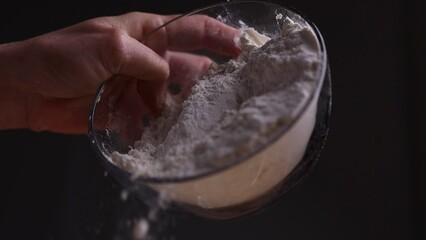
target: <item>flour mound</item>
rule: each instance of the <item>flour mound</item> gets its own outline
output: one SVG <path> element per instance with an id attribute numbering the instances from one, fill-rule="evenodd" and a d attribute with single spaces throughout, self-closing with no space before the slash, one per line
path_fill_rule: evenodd
<path id="1" fill-rule="evenodd" d="M 198 79 L 187 99 L 181 104 L 168 99 L 167 106 L 162 116 L 154 121 L 144 132 L 141 138 L 127 154 L 113 153 L 111 159 L 115 164 L 137 176 L 156 177 L 183 177 L 199 174 L 228 164 L 240 154 L 251 150 L 260 144 L 266 144 L 272 133 L 292 122 L 313 92 L 319 77 L 321 58 L 318 40 L 312 30 L 286 18 L 280 36 L 271 39 L 250 28 L 245 29 L 241 38 L 242 52 L 238 58 L 221 65 L 213 65 L 207 74 Z"/>

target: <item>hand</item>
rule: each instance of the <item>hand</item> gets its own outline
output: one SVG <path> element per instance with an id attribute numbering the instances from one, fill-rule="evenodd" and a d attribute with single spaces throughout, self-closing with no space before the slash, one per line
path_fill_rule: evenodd
<path id="1" fill-rule="evenodd" d="M 94 94 L 101 83 L 117 75 L 138 80 L 138 88 L 145 105 L 154 113 L 159 111 L 163 103 L 168 79 L 178 79 L 180 74 L 203 72 L 211 62 L 209 58 L 179 52 L 179 51 L 206 48 L 221 54 L 236 56 L 239 50 L 235 41 L 239 31 L 205 16 L 193 16 L 163 29 L 156 36 L 162 37 L 148 38 L 145 44 L 141 43 L 148 33 L 175 17 L 136 12 L 119 16 L 96 18 L 53 32 L 20 42 L 0 45 L 0 107 L 5 110 L 0 114 L 0 129 L 17 128 L 27 128 L 37 131 L 48 131 L 78 134 L 87 132 L 88 113 Z"/>

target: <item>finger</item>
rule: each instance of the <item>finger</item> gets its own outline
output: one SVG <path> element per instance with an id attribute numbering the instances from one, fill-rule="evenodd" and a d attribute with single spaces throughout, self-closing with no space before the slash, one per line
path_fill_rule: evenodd
<path id="1" fill-rule="evenodd" d="M 113 117 L 109 121 L 108 125 L 109 125 L 111 129 L 120 135 L 125 146 L 133 145 L 134 142 L 140 138 L 144 128 L 144 119 L 152 115 L 152 111 L 143 100 L 140 96 L 138 90 L 137 85 L 140 81 L 133 79 L 127 81 L 121 95 L 113 107 Z"/>
<path id="2" fill-rule="evenodd" d="M 169 75 L 169 67 L 166 61 L 157 54 L 152 50 L 139 42 L 135 39 L 130 37 L 124 39 L 124 44 L 121 62 L 118 64 L 120 65 L 117 72 L 112 73 L 115 74 L 121 74 L 134 77 L 138 79 L 145 80 L 153 80 L 161 82 L 165 81 Z"/>
<path id="3" fill-rule="evenodd" d="M 144 40 L 146 45 L 161 53 L 167 48 L 174 50 L 192 50 L 205 48 L 219 54 L 236 57 L 240 53 L 239 42 L 239 38 L 242 34 L 241 30 L 234 28 L 208 16 L 204 15 L 194 15 L 177 18 L 179 15 L 161 15 L 138 12 L 133 12 L 118 16 L 114 24 L 126 31 L 128 35 L 140 41 Z M 150 33 L 166 23 L 164 28 L 158 29 L 154 34 L 150 35 Z"/>
<path id="4" fill-rule="evenodd" d="M 130 78 L 122 75 L 116 75 L 111 79 L 107 82 L 107 86 L 104 89 L 103 96 L 107 96 L 109 106 L 110 105 L 115 104 L 122 96 L 126 94 L 128 95 L 127 90 L 123 89 L 127 87 L 129 81 L 135 82 L 135 90 L 136 88 L 139 95 L 139 97 L 149 109 L 151 109 L 153 115 L 156 116 L 160 115 L 164 106 L 167 90 L 167 81 L 151 81 L 143 79 L 138 79 L 134 77 Z"/>
<path id="5" fill-rule="evenodd" d="M 161 49 L 160 44 L 165 44 L 169 50 L 173 50 L 184 51 L 200 49 L 207 49 L 216 53 L 234 57 L 238 56 L 240 51 L 239 44 L 239 38 L 241 35 L 241 30 L 234 28 L 208 16 L 202 15 L 183 16 L 182 17 L 165 25 L 165 28 L 158 31 L 149 36 L 146 42 L 147 45 L 156 49 Z M 171 18 L 168 16 L 164 16 L 164 22 Z M 164 39 L 166 39 L 166 43 L 163 43 Z"/>
<path id="6" fill-rule="evenodd" d="M 183 99 L 188 94 L 194 83 L 195 78 L 200 75 L 206 73 L 213 61 L 209 57 L 202 56 L 186 53 L 178 52 L 174 52 L 170 51 L 167 55 L 167 59 L 169 63 L 170 67 L 170 76 L 168 81 L 169 87 L 169 91 L 173 94 L 182 94 Z"/>
<path id="7" fill-rule="evenodd" d="M 161 83 L 146 81 L 138 81 L 137 84 L 138 94 L 139 92 L 140 97 L 149 109 L 151 109 L 153 118 L 154 117 L 158 117 L 161 113 L 164 107 L 166 96 L 167 90 L 167 86 L 166 81 L 165 81 Z"/>
<path id="8" fill-rule="evenodd" d="M 143 100 L 139 94 L 137 84 L 142 81 L 136 79 L 132 79 L 116 78 L 122 81 L 120 83 L 121 86 L 114 89 L 112 94 L 106 97 L 108 100 L 107 104 L 110 112 L 120 115 L 120 118 L 134 118 L 136 117 L 141 119 L 143 114 L 151 115 L 152 111 L 149 107 Z M 110 98 L 112 97 L 116 98 L 113 100 Z"/>
<path id="9" fill-rule="evenodd" d="M 125 149 L 139 139 L 144 128 L 144 125 L 152 113 L 151 109 L 144 103 L 137 89 L 137 84 L 142 81 L 132 78 L 128 78 L 121 76 L 115 76 L 106 83 L 101 97 L 97 102 L 93 118 L 93 128 L 98 131 L 101 131 L 106 129 L 120 136 L 120 141 L 123 145 Z"/>

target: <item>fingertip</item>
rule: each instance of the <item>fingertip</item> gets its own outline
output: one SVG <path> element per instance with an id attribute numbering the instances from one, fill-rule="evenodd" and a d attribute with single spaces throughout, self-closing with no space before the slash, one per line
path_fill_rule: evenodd
<path id="1" fill-rule="evenodd" d="M 161 57 L 157 55 L 158 57 L 158 62 L 157 64 L 158 70 L 155 78 L 162 81 L 166 81 L 169 77 L 170 73 L 170 69 L 169 65 L 167 61 Z"/>
<path id="2" fill-rule="evenodd" d="M 238 57 L 241 52 L 242 48 L 241 43 L 241 37 L 242 37 L 244 33 L 243 30 L 239 29 L 235 29 L 234 34 L 234 36 L 232 40 L 233 43 L 232 48 L 230 52 L 231 53 L 230 55 L 235 58 Z"/>

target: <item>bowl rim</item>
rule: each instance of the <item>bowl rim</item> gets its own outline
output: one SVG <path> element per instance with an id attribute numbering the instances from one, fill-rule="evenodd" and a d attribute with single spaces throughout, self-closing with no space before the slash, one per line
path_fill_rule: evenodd
<path id="1" fill-rule="evenodd" d="M 203 172 L 187 176 L 170 176 L 162 177 L 138 176 L 131 181 L 134 183 L 151 184 L 172 183 L 178 183 L 185 182 L 210 176 L 225 171 L 242 163 L 263 151 L 278 140 L 290 130 L 306 111 L 316 96 L 319 96 L 324 81 L 329 70 L 327 53 L 324 38 L 316 25 L 304 14 L 292 7 L 281 4 L 270 2 L 243 0 L 241 1 L 233 1 L 213 4 L 184 13 L 161 25 L 148 33 L 144 39 L 147 39 L 149 36 L 165 26 L 181 18 L 195 14 L 210 9 L 223 6 L 247 3 L 253 3 L 274 6 L 279 9 L 283 9 L 292 15 L 300 17 L 313 31 L 320 45 L 321 58 L 321 71 L 315 85 L 314 90 L 292 121 L 284 126 L 279 128 L 269 137 L 267 142 L 246 153 L 239 154 L 229 163 L 208 171 Z M 110 157 L 105 155 L 99 147 L 102 143 L 98 142 L 93 125 L 96 107 L 106 86 L 109 82 L 105 80 L 98 88 L 91 106 L 89 114 L 89 120 L 88 135 L 92 148 L 101 160 L 107 171 L 112 171 L 114 175 L 121 173 L 126 180 L 132 178 L 132 174 L 121 168 L 111 161 Z M 290 171 L 289 176 L 297 167 L 299 163 Z"/>

